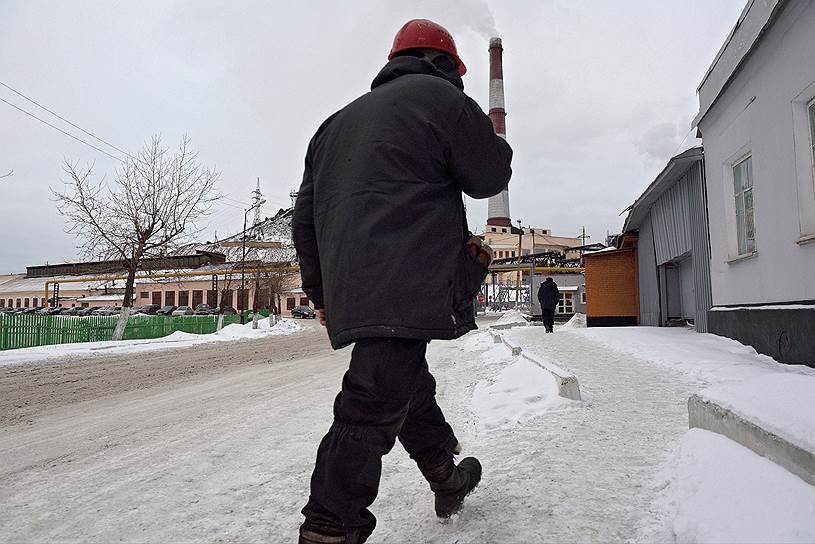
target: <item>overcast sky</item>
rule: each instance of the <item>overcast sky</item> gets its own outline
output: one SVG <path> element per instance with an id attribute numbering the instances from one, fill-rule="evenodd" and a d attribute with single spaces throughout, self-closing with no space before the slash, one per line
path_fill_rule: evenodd
<path id="1" fill-rule="evenodd" d="M 653 179 L 672 155 L 696 143 L 691 134 L 682 145 L 698 106 L 695 89 L 744 7 L 745 0 L 629 1 L 397 1 L 291 2 L 269 1 L 105 1 L 0 0 L 0 80 L 96 135 L 131 152 L 157 132 L 171 145 L 187 133 L 203 162 L 223 172 L 218 189 L 224 195 L 201 233 L 204 240 L 233 233 L 242 228 L 242 203 L 248 202 L 258 176 L 266 201 L 264 216 L 289 205 L 288 193 L 299 185 L 306 143 L 324 118 L 369 89 L 370 81 L 384 63 L 395 32 L 409 18 L 432 18 L 452 31 L 467 69 L 464 90 L 488 110 L 488 37 L 495 29 L 503 39 L 508 139 L 515 151 L 510 192 L 511 218 L 567 236 L 576 236 L 584 224 L 595 242 L 622 228 L 621 213 Z M 60 188 L 65 178 L 60 167 L 64 158 L 95 162 L 97 175 L 111 177 L 118 162 L 0 102 L 0 176 L 13 169 L 13 176 L 0 179 L 0 273 L 24 271 L 24 266 L 77 259 L 76 245 L 50 198 L 49 187 Z M 103 147 L 0 85 L 0 97 Z M 480 231 L 486 218 L 486 201 L 468 200 L 470 225 Z"/>

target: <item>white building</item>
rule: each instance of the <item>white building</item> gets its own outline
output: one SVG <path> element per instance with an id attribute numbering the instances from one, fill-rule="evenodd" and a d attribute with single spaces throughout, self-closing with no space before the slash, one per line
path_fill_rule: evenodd
<path id="1" fill-rule="evenodd" d="M 734 338 L 784 362 L 815 365 L 815 309 L 806 307 L 815 304 L 815 91 L 815 2 L 808 0 L 767 0 L 748 2 L 737 23 L 698 88 L 700 110 L 694 121 L 703 137 L 710 232 L 712 307 L 709 317 L 709 331 Z"/>

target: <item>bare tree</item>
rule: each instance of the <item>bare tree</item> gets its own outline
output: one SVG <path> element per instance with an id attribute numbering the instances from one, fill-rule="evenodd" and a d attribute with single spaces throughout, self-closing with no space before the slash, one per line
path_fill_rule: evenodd
<path id="1" fill-rule="evenodd" d="M 288 289 L 289 284 L 293 283 L 292 279 L 293 275 L 289 267 L 289 263 L 275 263 L 276 266 L 267 266 L 263 268 L 258 268 L 253 274 L 252 278 L 255 288 L 255 295 L 253 309 L 256 316 L 259 309 L 264 309 L 259 307 L 260 298 L 259 293 L 262 297 L 263 302 L 269 304 L 269 309 L 271 314 L 279 315 L 281 313 L 280 308 L 280 295 Z"/>
<path id="2" fill-rule="evenodd" d="M 129 158 L 120 169 L 116 170 L 113 183 L 109 184 L 102 180 L 97 183 L 93 181 L 93 165 L 79 167 L 77 163 L 66 161 L 64 168 L 71 179 L 64 192 L 53 192 L 59 212 L 68 220 L 68 233 L 75 234 L 80 240 L 80 248 L 89 258 L 118 260 L 127 273 L 122 312 L 114 333 L 114 339 L 122 338 L 133 296 L 135 275 L 143 259 L 165 255 L 176 247 L 190 241 L 198 220 L 208 213 L 219 173 L 200 164 L 197 153 L 190 149 L 189 139 L 184 137 L 173 154 L 164 146 L 159 135 L 146 142 L 135 158 Z"/>

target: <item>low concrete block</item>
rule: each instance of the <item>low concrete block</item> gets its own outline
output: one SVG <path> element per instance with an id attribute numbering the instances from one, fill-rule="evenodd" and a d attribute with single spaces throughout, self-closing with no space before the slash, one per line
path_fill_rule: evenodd
<path id="1" fill-rule="evenodd" d="M 815 453 L 807 451 L 725 408 L 710 400 L 694 394 L 688 401 L 689 427 L 703 429 L 721 434 L 750 449 L 756 453 L 772 461 L 798 476 L 810 484 L 815 486 Z"/>
<path id="2" fill-rule="evenodd" d="M 521 346 L 514 345 L 504 338 L 500 333 L 490 331 L 495 343 L 503 343 L 512 350 L 512 356 L 520 356 L 535 364 L 550 373 L 554 378 L 558 386 L 559 396 L 573 400 L 582 400 L 577 377 L 569 372 L 551 363 L 539 359 L 533 356 L 523 353 Z"/>

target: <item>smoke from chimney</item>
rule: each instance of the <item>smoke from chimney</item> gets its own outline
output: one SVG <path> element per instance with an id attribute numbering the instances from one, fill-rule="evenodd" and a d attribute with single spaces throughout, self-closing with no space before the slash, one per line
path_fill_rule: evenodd
<path id="1" fill-rule="evenodd" d="M 492 121 L 495 133 L 506 139 L 506 116 L 504 94 L 502 58 L 503 49 L 501 37 L 491 37 L 489 43 L 490 72 L 489 91 L 489 116 Z M 506 188 L 499 194 L 488 199 L 488 214 L 487 225 L 512 227 L 510 215 L 508 189 Z"/>

